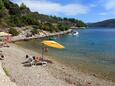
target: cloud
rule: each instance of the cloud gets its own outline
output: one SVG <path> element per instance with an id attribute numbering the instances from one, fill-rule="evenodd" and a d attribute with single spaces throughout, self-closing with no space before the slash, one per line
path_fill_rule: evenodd
<path id="1" fill-rule="evenodd" d="M 105 6 L 106 10 L 115 10 L 115 0 L 106 0 Z"/>
<path id="2" fill-rule="evenodd" d="M 77 3 L 61 5 L 63 4 L 59 3 L 52 2 L 48 0 L 37 0 L 39 1 L 35 0 L 25 0 L 21 1 L 17 0 L 18 2 L 16 3 L 21 4 L 23 2 L 24 3 L 33 11 L 38 11 L 40 13 L 51 15 L 56 15 L 61 16 L 59 15 L 68 16 L 75 16 L 80 14 L 84 14 L 88 13 L 89 9 L 88 7 Z"/>
<path id="3" fill-rule="evenodd" d="M 115 13 L 115 0 L 100 0 L 102 5 L 106 11 L 109 11 Z"/>

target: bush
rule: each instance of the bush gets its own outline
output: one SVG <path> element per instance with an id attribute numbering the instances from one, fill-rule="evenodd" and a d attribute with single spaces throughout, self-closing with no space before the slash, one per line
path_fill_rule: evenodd
<path id="1" fill-rule="evenodd" d="M 20 6 L 20 8 L 21 10 L 26 9 L 28 8 L 26 6 L 23 2 Z"/>
<path id="2" fill-rule="evenodd" d="M 37 28 L 36 30 L 35 28 L 31 30 L 32 35 L 34 35 L 38 33 Z"/>
<path id="3" fill-rule="evenodd" d="M 13 36 L 17 36 L 19 33 L 16 29 L 12 28 L 10 28 L 9 31 L 9 33 L 13 35 Z"/>
<path id="4" fill-rule="evenodd" d="M 16 26 L 20 27 L 24 25 L 23 24 L 21 20 L 21 17 L 14 15 L 13 15 L 9 17 L 9 21 L 8 22 L 9 26 L 15 27 Z"/>
<path id="5" fill-rule="evenodd" d="M 60 31 L 64 31 L 69 29 L 70 27 L 70 26 L 63 24 L 58 24 L 58 26 L 57 26 Z"/>

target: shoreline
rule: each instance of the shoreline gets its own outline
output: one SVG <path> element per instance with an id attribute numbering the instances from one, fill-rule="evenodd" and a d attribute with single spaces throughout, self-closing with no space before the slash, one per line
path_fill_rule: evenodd
<path id="1" fill-rule="evenodd" d="M 71 29 L 68 30 L 59 32 L 47 34 L 48 35 L 38 35 L 30 37 L 22 37 L 24 36 L 20 37 L 18 36 L 12 37 L 12 41 L 11 39 L 12 42 L 21 41 L 25 41 L 33 39 L 38 39 L 48 37 L 56 36 L 66 34 L 71 32 L 73 30 Z"/>
<path id="2" fill-rule="evenodd" d="M 87 74 L 85 74 L 79 71 L 80 70 L 76 71 L 74 70 L 69 68 L 63 64 L 62 64 L 51 58 L 47 56 L 45 56 L 45 58 L 53 62 L 52 64 L 48 64 L 47 66 L 28 67 L 26 67 L 26 68 L 22 66 L 21 62 L 26 59 L 23 57 L 27 54 L 32 55 L 40 55 L 40 53 L 39 52 L 35 52 L 31 50 L 23 48 L 24 47 L 22 47 L 14 44 L 10 44 L 10 47 L 8 48 L 3 48 L 3 51 L 6 57 L 2 62 L 6 64 L 4 66 L 10 70 L 11 71 L 12 71 L 11 75 L 11 79 L 12 77 L 13 79 L 17 84 L 17 86 L 28 86 L 27 83 L 28 85 L 28 80 L 35 79 L 35 81 L 37 77 L 39 80 L 40 78 L 41 82 L 39 82 L 33 81 L 29 83 L 30 85 L 30 86 L 36 86 L 35 84 L 41 84 L 39 83 L 43 84 L 39 86 L 54 86 L 54 85 L 54 84 L 51 84 L 50 82 L 59 82 L 55 84 L 55 86 L 110 86 L 115 86 L 115 83 L 113 82 L 112 82 L 98 78 L 97 78 L 94 76 Z M 47 82 L 47 84 L 44 85 L 44 79 L 47 81 L 47 79 L 51 79 Z M 30 74 L 25 75 L 24 74 L 28 73 Z M 39 74 L 41 74 L 41 78 L 39 75 Z M 27 77 L 31 77 L 32 78 L 27 78 Z M 42 76 L 44 76 L 44 78 L 43 78 Z M 46 78 L 48 77 L 50 77 L 50 78 Z M 34 84 L 34 85 L 32 85 L 30 84 Z M 25 80 L 20 80 L 23 79 Z M 60 85 L 58 84 L 59 83 L 60 83 Z M 44 70 L 44 74 L 43 72 Z M 36 74 L 33 74 L 34 73 Z M 46 76 L 47 74 L 47 77 Z M 42 81 L 43 80 L 43 83 Z"/>

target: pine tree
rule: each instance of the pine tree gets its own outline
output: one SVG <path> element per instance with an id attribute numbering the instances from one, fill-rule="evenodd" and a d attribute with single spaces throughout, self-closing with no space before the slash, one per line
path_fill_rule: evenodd
<path id="1" fill-rule="evenodd" d="M 2 0 L 0 0 L 0 9 L 1 11 L 4 7 L 4 4 Z"/>

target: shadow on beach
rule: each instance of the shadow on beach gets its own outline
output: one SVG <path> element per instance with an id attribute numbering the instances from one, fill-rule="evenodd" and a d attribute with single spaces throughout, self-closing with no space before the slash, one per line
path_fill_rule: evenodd
<path id="1" fill-rule="evenodd" d="M 31 63 L 27 62 L 22 62 L 23 66 L 26 67 L 32 67 Z M 52 64 L 53 62 L 50 60 L 42 60 L 44 61 L 48 63 L 48 64 Z M 39 66 L 44 65 L 42 63 L 38 63 L 34 66 Z"/>
<path id="2" fill-rule="evenodd" d="M 52 61 L 47 59 L 48 60 L 42 60 L 44 61 L 51 64 L 54 63 Z"/>

